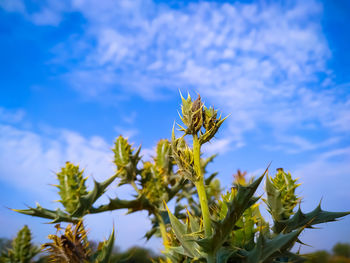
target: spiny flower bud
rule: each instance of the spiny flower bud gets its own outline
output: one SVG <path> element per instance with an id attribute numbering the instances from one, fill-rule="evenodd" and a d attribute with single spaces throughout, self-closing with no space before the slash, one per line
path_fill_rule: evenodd
<path id="1" fill-rule="evenodd" d="M 83 177 L 83 170 L 80 171 L 79 166 L 76 166 L 70 162 L 66 162 L 66 166 L 62 168 L 60 172 L 56 174 L 60 185 L 57 185 L 61 199 L 60 201 L 65 208 L 67 212 L 72 213 L 75 211 L 79 204 L 80 200 L 82 196 L 87 194 L 87 190 L 85 184 L 86 178 Z"/>
<path id="2" fill-rule="evenodd" d="M 215 124 L 217 121 L 217 110 L 211 107 L 208 108 L 204 107 L 204 127 L 206 130 L 210 130 Z"/>
<path id="3" fill-rule="evenodd" d="M 301 184 L 297 184 L 297 179 L 294 180 L 291 175 L 290 172 L 286 173 L 282 168 L 278 168 L 276 176 L 272 180 L 276 188 L 278 188 L 281 193 L 282 203 L 283 206 L 285 210 L 283 217 L 288 218 L 295 213 L 293 213 L 293 211 L 296 205 L 297 205 L 301 199 L 296 196 L 295 192 L 296 188 Z"/>
<path id="4" fill-rule="evenodd" d="M 285 220 L 295 213 L 293 211 L 296 205 L 300 202 L 300 198 L 296 197 L 295 190 L 300 185 L 296 183 L 297 179 L 293 180 L 290 173 L 285 173 L 283 169 L 279 168 L 275 177 L 274 178 L 266 177 L 266 186 L 267 198 L 266 202 L 269 208 L 269 210 L 274 220 Z"/>
<path id="5" fill-rule="evenodd" d="M 165 190 L 164 183 L 165 185 L 164 179 L 166 178 L 162 176 L 162 175 L 158 173 L 159 169 L 157 169 L 156 165 L 151 163 L 152 162 L 145 162 L 143 168 L 141 175 L 141 183 L 142 187 L 140 191 L 142 195 L 146 197 L 150 202 L 155 204 L 156 203 L 160 204 L 163 203 Z"/>
<path id="6" fill-rule="evenodd" d="M 205 129 L 205 132 L 200 134 L 200 139 L 199 137 L 200 144 L 205 144 L 203 143 L 207 142 L 212 139 L 225 119 L 228 117 L 221 119 L 221 115 L 218 119 L 217 116 L 217 110 L 211 107 L 207 109 L 204 105 L 204 109 L 203 113 L 204 117 L 204 121 L 203 125 Z"/>
<path id="7" fill-rule="evenodd" d="M 198 95 L 198 98 L 193 102 L 192 107 L 192 116 L 191 129 L 193 133 L 197 133 L 201 128 L 203 123 L 203 103 L 202 103 L 200 95 Z"/>
<path id="8" fill-rule="evenodd" d="M 182 116 L 180 116 L 180 117 L 182 121 L 187 128 L 184 128 L 180 126 L 182 131 L 183 131 L 187 134 L 196 134 L 201 128 L 203 124 L 203 103 L 202 103 L 200 95 L 198 95 L 198 97 L 193 103 L 192 100 L 189 94 L 187 98 L 188 99 L 184 99 L 181 94 L 182 102 L 182 107 L 181 105 Z"/>
<path id="9" fill-rule="evenodd" d="M 194 170 L 194 159 L 193 152 L 187 145 L 185 141 L 182 137 L 177 139 L 175 138 L 174 129 L 173 132 L 171 145 L 172 147 L 172 154 L 175 161 L 179 169 L 178 172 L 188 179 L 192 181 L 196 181 L 196 173 Z"/>
<path id="10" fill-rule="evenodd" d="M 56 235 L 49 235 L 48 238 L 53 242 L 49 242 L 42 245 L 42 249 L 49 253 L 50 262 L 64 262 L 79 263 L 77 262 L 85 263 L 89 262 L 91 251 L 87 237 L 87 233 L 81 220 L 74 227 L 70 223 L 66 228 L 64 233 L 60 237 L 58 232 L 61 228 L 59 224 L 56 225 L 57 231 Z"/>
<path id="11" fill-rule="evenodd" d="M 40 252 L 40 249 L 32 244 L 31 241 L 31 234 L 30 230 L 26 224 L 17 234 L 16 238 L 13 239 L 12 244 L 12 248 L 7 250 L 7 255 L 4 251 L 3 254 L 0 258 L 0 262 L 32 262 L 33 257 Z"/>
<path id="12" fill-rule="evenodd" d="M 115 143 L 115 147 L 113 148 L 114 156 L 114 162 L 117 166 L 119 170 L 123 169 L 129 163 L 130 159 L 130 155 L 131 155 L 133 150 L 131 146 L 128 142 L 128 140 L 124 138 L 120 135 L 116 140 Z"/>
<path id="13" fill-rule="evenodd" d="M 118 171 L 117 170 L 118 175 L 121 179 L 119 185 L 125 184 L 135 180 L 137 172 L 137 165 L 141 158 L 140 155 L 141 147 L 135 150 L 132 146 L 126 139 L 120 136 L 116 139 L 114 148 L 112 149 L 114 153 L 114 163 L 116 164 Z"/>
<path id="14" fill-rule="evenodd" d="M 169 173 L 172 169 L 173 165 L 171 155 L 171 145 L 169 141 L 165 139 L 163 139 L 158 142 L 156 150 L 156 157 L 154 158 L 155 164 L 160 173 Z"/>

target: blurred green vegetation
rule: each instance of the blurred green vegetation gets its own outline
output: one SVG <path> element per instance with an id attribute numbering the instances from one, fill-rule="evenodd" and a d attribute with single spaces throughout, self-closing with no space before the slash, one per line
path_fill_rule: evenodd
<path id="1" fill-rule="evenodd" d="M 0 255 L 1 253 L 1 252 L 6 250 L 10 248 L 11 246 L 11 242 L 13 242 L 9 239 L 5 238 L 0 238 Z"/>
<path id="2" fill-rule="evenodd" d="M 126 251 L 122 252 L 116 247 L 115 247 L 112 254 L 111 263 L 147 263 L 158 262 L 161 256 L 156 254 L 152 251 L 148 249 L 140 247 L 134 247 L 130 248 Z M 7 251 L 7 249 L 11 248 L 11 240 L 6 238 L 0 238 L 0 254 Z M 49 262 L 49 257 L 43 253 L 35 258 L 37 259 L 33 262 L 40 263 L 45 263 Z M 90 242 L 93 251 L 97 249 L 97 243 L 93 241 Z"/>
<path id="3" fill-rule="evenodd" d="M 332 248 L 332 252 L 324 250 L 320 250 L 310 254 L 304 255 L 307 259 L 305 263 L 350 263 L 350 244 L 346 243 L 338 243 Z M 140 247 L 134 247 L 130 248 L 126 251 L 120 251 L 116 246 L 113 251 L 111 262 L 126 263 L 147 263 L 158 262 L 161 256 L 156 254 L 152 251 L 148 249 Z M 6 238 L 0 238 L 0 254 L 6 250 L 11 247 L 11 240 Z M 44 263 L 49 262 L 47 256 L 42 254 L 41 252 L 41 256 L 37 257 L 35 263 Z M 92 241 L 90 243 L 93 250 L 97 247 L 96 242 Z"/>
<path id="4" fill-rule="evenodd" d="M 317 251 L 316 252 L 305 255 L 307 259 L 308 260 L 304 263 L 350 263 L 350 244 L 346 243 L 337 243 L 333 248 L 331 254 L 327 251 L 323 250 Z"/>
<path id="5" fill-rule="evenodd" d="M 333 247 L 331 252 L 324 250 L 320 250 L 310 254 L 304 255 L 308 260 L 304 263 L 350 263 L 350 243 L 338 243 Z M 133 247 L 125 251 L 120 251 L 116 246 L 113 251 L 111 262 L 126 263 L 147 263 L 158 262 L 161 256 L 156 254 L 152 251 L 148 249 L 140 247 Z M 6 250 L 11 247 L 11 240 L 6 238 L 0 238 L 0 254 Z M 42 253 L 36 260 L 35 263 L 44 263 L 49 262 L 47 256 Z M 97 248 L 97 243 L 91 240 L 90 244 L 93 250 Z"/>

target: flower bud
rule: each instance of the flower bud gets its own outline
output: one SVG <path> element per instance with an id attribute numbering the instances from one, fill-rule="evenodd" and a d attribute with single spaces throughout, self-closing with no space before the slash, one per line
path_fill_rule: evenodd
<path id="1" fill-rule="evenodd" d="M 210 130 L 215 124 L 217 121 L 217 110 L 211 107 L 209 108 L 204 107 L 204 127 L 206 130 Z"/>
<path id="2" fill-rule="evenodd" d="M 59 190 L 59 194 L 61 198 L 59 201 L 65 208 L 67 212 L 72 213 L 76 210 L 79 204 L 80 200 L 82 196 L 87 194 L 87 190 L 85 184 L 86 178 L 83 177 L 83 170 L 80 170 L 78 165 L 76 166 L 70 162 L 66 162 L 66 166 L 62 168 L 60 172 L 56 174 L 59 182 L 57 186 Z"/>
<path id="3" fill-rule="evenodd" d="M 202 103 L 200 95 L 198 95 L 198 98 L 193 102 L 192 107 L 192 112 L 191 129 L 193 134 L 198 132 L 201 128 L 203 124 L 203 103 Z"/>
<path id="4" fill-rule="evenodd" d="M 203 124 L 203 103 L 202 103 L 200 95 L 198 95 L 198 97 L 193 103 L 189 94 L 186 100 L 181 95 L 182 99 L 182 104 L 181 108 L 182 114 L 180 117 L 182 121 L 187 128 L 184 128 L 180 126 L 182 131 L 183 131 L 187 134 L 196 134 L 201 128 Z"/>
<path id="5" fill-rule="evenodd" d="M 196 181 L 196 173 L 194 170 L 194 160 L 193 151 L 187 145 L 185 141 L 182 137 L 176 139 L 173 131 L 171 146 L 172 146 L 172 155 L 178 167 L 179 168 L 178 173 L 182 175 L 186 178 L 192 181 Z"/>
<path id="6" fill-rule="evenodd" d="M 120 178 L 121 178 L 120 185 L 128 183 L 136 179 L 137 169 L 137 165 L 141 158 L 140 153 L 141 148 L 134 149 L 131 144 L 129 144 L 128 140 L 120 136 L 116 139 L 114 148 L 112 149 L 114 153 L 114 162 L 116 165 L 118 170 L 117 172 Z"/>

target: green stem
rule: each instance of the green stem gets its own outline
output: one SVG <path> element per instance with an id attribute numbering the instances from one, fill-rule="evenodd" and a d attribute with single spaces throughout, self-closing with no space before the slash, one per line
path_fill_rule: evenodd
<path id="1" fill-rule="evenodd" d="M 210 217 L 209 209 L 206 192 L 205 189 L 204 179 L 204 175 L 202 174 L 202 170 L 200 160 L 200 143 L 199 143 L 197 134 L 193 134 L 193 148 L 194 162 L 194 166 L 197 176 L 197 181 L 194 183 L 196 187 L 198 194 L 202 212 L 204 228 L 206 237 L 210 237 L 212 234 L 211 222 Z"/>

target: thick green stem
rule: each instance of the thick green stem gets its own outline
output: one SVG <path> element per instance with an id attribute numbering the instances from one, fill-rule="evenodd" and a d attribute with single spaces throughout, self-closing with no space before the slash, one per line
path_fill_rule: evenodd
<path id="1" fill-rule="evenodd" d="M 204 228 L 206 237 L 210 237 L 212 234 L 211 222 L 210 217 L 209 208 L 206 194 L 204 180 L 204 175 L 202 174 L 202 170 L 200 160 L 200 143 L 199 143 L 197 134 L 193 134 L 193 148 L 194 162 L 194 166 L 197 176 L 197 180 L 195 184 L 198 194 L 202 212 Z"/>

